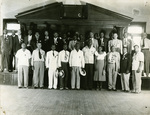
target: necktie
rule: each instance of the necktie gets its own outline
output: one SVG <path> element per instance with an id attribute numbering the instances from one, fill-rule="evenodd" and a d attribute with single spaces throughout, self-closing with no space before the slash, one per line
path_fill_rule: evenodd
<path id="1" fill-rule="evenodd" d="M 54 55 L 54 50 L 53 52 L 53 57 Z"/>
<path id="2" fill-rule="evenodd" d="M 101 40 L 101 46 L 104 46 L 103 37 Z"/>
<path id="3" fill-rule="evenodd" d="M 65 60 L 67 60 L 67 52 L 65 50 Z"/>
<path id="4" fill-rule="evenodd" d="M 39 51 L 39 59 L 43 58 L 41 56 L 40 49 Z"/>
<path id="5" fill-rule="evenodd" d="M 143 47 L 145 47 L 145 40 L 143 38 Z"/>

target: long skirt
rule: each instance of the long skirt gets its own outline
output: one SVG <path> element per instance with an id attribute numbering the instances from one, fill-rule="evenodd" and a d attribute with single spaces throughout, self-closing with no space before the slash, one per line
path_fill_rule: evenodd
<path id="1" fill-rule="evenodd" d="M 107 76 L 103 75 L 104 61 L 105 60 L 97 60 L 97 62 L 95 66 L 94 79 L 94 81 L 106 81 L 106 77 Z"/>

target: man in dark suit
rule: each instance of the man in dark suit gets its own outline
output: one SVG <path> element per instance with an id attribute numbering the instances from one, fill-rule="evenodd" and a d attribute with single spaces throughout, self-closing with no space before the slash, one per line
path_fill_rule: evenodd
<path id="1" fill-rule="evenodd" d="M 46 53 L 51 50 L 50 43 L 50 36 L 48 30 L 45 30 L 44 32 L 44 36 L 43 37 L 42 36 L 43 40 L 42 48 Z"/>
<path id="2" fill-rule="evenodd" d="M 63 42 L 61 37 L 58 36 L 60 35 L 56 32 L 54 32 L 54 36 L 51 40 L 51 45 L 54 44 L 55 44 L 56 48 L 56 52 L 57 50 L 58 52 L 62 50 L 63 48 Z"/>
<path id="3" fill-rule="evenodd" d="M 120 68 L 121 66 L 120 70 L 121 74 L 121 79 L 122 91 L 124 91 L 129 92 L 130 88 L 129 87 L 129 80 L 130 74 L 131 60 L 131 55 L 132 54 L 128 53 L 127 47 L 124 47 L 123 49 L 123 53 L 121 57 L 121 63 L 119 64 L 121 64 Z"/>
<path id="4" fill-rule="evenodd" d="M 105 36 L 105 34 L 102 30 L 100 33 L 100 38 L 98 40 L 99 46 L 102 46 L 104 51 L 107 53 L 108 51 L 108 40 Z"/>
<path id="5" fill-rule="evenodd" d="M 12 37 L 7 35 L 7 31 L 8 30 L 4 29 L 3 34 L 1 37 L 1 45 L 2 59 L 2 63 L 1 61 L 2 65 L 2 67 L 1 67 L 3 72 L 4 68 L 6 68 L 6 72 L 8 72 L 10 64 L 10 55 L 12 51 Z"/>
<path id="6" fill-rule="evenodd" d="M 27 48 L 32 54 L 33 48 L 33 44 L 30 42 L 34 40 L 33 39 L 32 30 L 28 30 L 28 34 L 29 35 L 25 36 L 24 41 L 26 45 L 27 43 Z"/>
<path id="7" fill-rule="evenodd" d="M 16 61 L 15 57 L 16 53 L 21 47 L 21 45 L 23 41 L 23 39 L 21 35 L 21 30 L 19 30 L 18 29 L 17 34 L 16 36 L 15 31 L 12 31 L 12 38 L 13 44 L 12 49 L 13 47 L 12 52 L 12 53 L 14 60 L 14 69 L 16 69 Z M 11 63 L 12 65 L 12 62 Z M 13 68 L 12 67 L 12 69 L 13 69 Z"/>

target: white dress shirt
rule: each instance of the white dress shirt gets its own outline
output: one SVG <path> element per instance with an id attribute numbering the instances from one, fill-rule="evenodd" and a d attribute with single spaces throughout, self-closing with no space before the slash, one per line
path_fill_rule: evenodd
<path id="1" fill-rule="evenodd" d="M 75 49 L 71 51 L 70 57 L 69 61 L 70 67 L 77 66 L 75 67 L 80 67 L 84 68 L 85 64 L 83 53 L 80 49 L 77 53 L 77 49 L 76 51 Z"/>
<path id="2" fill-rule="evenodd" d="M 149 49 L 150 50 L 150 40 L 147 38 L 144 39 L 144 41 L 143 41 L 143 39 L 141 39 L 141 47 L 142 49 Z M 143 46 L 143 44 L 145 45 Z M 143 43 L 144 42 L 144 43 Z"/>
<path id="3" fill-rule="evenodd" d="M 41 60 L 39 57 L 39 49 L 35 49 L 32 54 L 32 58 L 31 63 L 33 66 L 33 62 L 36 61 L 43 61 L 44 63 L 45 59 L 45 51 L 41 49 L 40 48 Z"/>
<path id="4" fill-rule="evenodd" d="M 94 64 L 94 55 L 96 55 L 97 57 L 98 53 L 94 47 L 92 45 L 90 49 L 88 46 L 85 46 L 82 50 L 84 55 L 85 63 L 88 64 Z"/>
<path id="5" fill-rule="evenodd" d="M 132 70 L 138 70 L 140 61 L 143 62 L 144 62 L 144 54 L 142 52 L 138 52 L 137 55 L 135 52 L 132 58 Z M 143 70 L 143 65 L 141 69 Z"/>
<path id="6" fill-rule="evenodd" d="M 58 68 L 58 52 L 56 51 L 52 51 L 52 50 L 48 52 L 47 51 L 46 58 L 46 68 L 52 69 L 53 70 Z"/>
<path id="7" fill-rule="evenodd" d="M 32 35 L 28 35 L 28 42 L 27 46 L 30 46 L 30 43 L 32 39 Z"/>
<path id="8" fill-rule="evenodd" d="M 69 58 L 70 54 L 69 51 L 67 51 L 63 50 L 59 52 L 58 63 L 58 67 L 61 67 L 61 62 L 67 62 L 65 63 L 69 62 Z"/>
<path id="9" fill-rule="evenodd" d="M 29 50 L 25 49 L 25 51 L 24 51 L 21 49 L 19 49 L 16 54 L 16 58 L 18 59 L 18 67 L 20 65 L 29 66 L 29 59 L 31 58 L 31 54 Z"/>

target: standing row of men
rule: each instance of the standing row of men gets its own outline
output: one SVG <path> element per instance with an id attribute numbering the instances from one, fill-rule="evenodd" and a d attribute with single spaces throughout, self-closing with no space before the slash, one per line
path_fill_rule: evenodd
<path id="1" fill-rule="evenodd" d="M 128 50 L 127 49 L 128 52 L 127 53 L 131 54 L 132 50 L 133 43 L 132 40 L 127 38 L 127 34 L 125 34 L 125 36 L 122 41 L 116 38 L 118 37 L 117 33 L 114 33 L 114 39 L 109 41 L 105 39 L 103 33 L 102 35 L 103 37 L 102 38 L 97 40 L 94 38 L 94 35 L 91 31 L 89 40 L 91 41 L 91 46 L 86 49 L 85 51 L 83 50 L 84 57 L 84 61 L 81 61 L 80 60 L 82 53 L 78 53 L 79 50 L 79 52 L 81 51 L 79 46 L 81 45 L 81 43 L 79 44 L 75 35 L 74 38 L 74 39 L 68 43 L 67 42 L 63 42 L 68 46 L 71 48 L 68 48 L 72 51 L 70 57 L 73 57 L 68 59 L 70 59 L 70 60 L 74 59 L 74 61 L 70 62 L 70 65 L 72 72 L 71 71 L 72 76 L 78 76 L 79 70 L 81 69 L 77 68 L 73 68 L 77 65 L 81 68 L 81 67 L 84 68 L 84 66 L 83 62 L 85 62 L 85 68 L 87 72 L 90 72 L 87 74 L 88 88 L 90 89 L 92 88 L 93 76 L 93 68 L 92 70 L 94 63 L 94 55 L 97 56 L 94 52 L 98 51 L 100 45 L 106 53 L 109 52 L 107 56 L 108 58 L 107 62 L 108 76 L 115 76 L 116 76 L 116 72 L 119 72 L 120 66 L 120 54 L 122 54 L 124 50 L 125 46 Z M 43 50 L 39 52 L 39 51 L 34 51 L 36 44 L 42 41 L 39 36 L 40 36 L 38 32 L 35 33 L 35 38 L 33 43 L 33 41 L 30 34 L 31 34 L 31 31 L 29 29 L 29 33 L 28 37 L 23 41 L 27 44 L 27 49 L 31 52 L 33 56 L 32 60 L 36 60 L 37 64 L 34 64 L 33 62 L 35 61 L 30 61 L 33 63 L 31 63 L 34 68 L 33 69 L 33 70 L 37 67 L 37 68 L 39 68 L 43 66 L 41 62 L 41 64 L 39 64 L 39 61 L 44 60 L 44 57 L 42 60 L 42 55 L 44 56 Z M 51 48 L 53 51 L 52 55 L 55 57 L 52 59 L 47 59 L 50 60 L 55 60 L 55 59 L 56 58 L 56 61 L 59 60 L 56 57 L 57 57 L 58 53 L 57 51 L 61 51 L 62 44 L 59 43 L 63 43 L 61 39 L 56 32 L 54 35 L 53 44 L 50 45 L 47 39 L 50 39 L 46 36 L 45 37 L 45 42 L 44 43 L 48 43 L 47 44 L 47 48 Z M 5 34 L 6 32 L 4 30 L 4 37 L 2 37 L 6 39 L 2 39 L 2 43 L 1 48 L 3 49 L 2 52 L 3 52 L 2 59 L 6 59 L 6 61 L 10 61 L 9 59 L 5 58 L 9 52 L 10 51 L 9 47 L 6 47 L 7 45 L 11 47 L 13 46 L 4 43 L 9 43 L 13 42 L 6 36 L 5 38 Z M 111 81 L 110 77 L 109 77 L 110 81 L 109 85 L 109 89 L 117 90 L 116 89 L 115 87 L 116 77 L 114 77 Z M 54 70 L 58 67 L 52 67 L 50 68 L 51 72 L 50 71 L 49 76 L 54 76 Z M 143 43 L 144 43 L 144 47 L 142 47 L 142 51 L 145 48 L 146 51 L 150 45 L 145 45 L 149 43 L 144 41 Z M 18 43 L 21 43 L 23 39 L 22 40 L 21 35 L 18 31 Z M 46 60 L 46 64 L 47 66 L 49 63 L 49 61 Z M 65 66 L 67 65 L 66 62 L 67 61 L 63 61 Z M 42 69 L 36 69 L 38 71 L 43 71 Z M 74 79 L 70 82 L 73 84 L 74 83 Z M 36 66 L 35 68 L 34 65 L 38 65 L 40 67 L 38 67 Z M 41 45 L 37 47 L 42 47 L 43 43 Z M 86 84 L 85 86 L 85 90 L 87 88 Z M 45 34 L 48 35 L 48 34 L 46 31 Z M 63 40 L 63 41 L 67 41 L 67 39 Z M 37 54 L 39 57 L 37 60 Z M 72 86 L 73 90 L 75 86 Z M 46 44 L 44 44 L 44 48 L 46 45 Z M 77 61 L 78 57 L 80 59 Z M 55 63 L 55 61 L 50 62 L 53 63 L 51 62 Z M 83 63 L 81 65 L 80 61 L 81 62 Z M 40 87 L 43 87 L 41 84 Z M 34 76 L 38 76 L 36 75 L 34 74 Z M 35 87 L 38 85 L 34 85 Z M 53 88 L 56 88 L 56 84 L 55 87 Z M 95 50 L 93 50 L 94 47 Z M 27 54 L 24 55 L 27 56 Z M 33 80 L 36 81 L 36 80 L 37 79 Z M 53 80 L 52 78 L 51 82 Z M 80 81 L 79 78 L 78 81 Z M 57 84 L 57 82 L 54 83 Z M 76 83 L 79 84 L 79 82 Z M 51 86 L 48 87 L 51 88 Z M 78 89 L 80 88 L 78 87 L 77 87 Z M 80 45 L 76 45 L 77 44 L 78 44 Z M 6 48 L 3 47 L 5 46 Z M 5 51 L 6 50 L 7 50 L 9 51 Z M 69 53 L 68 56 L 69 58 Z M 61 65 L 60 63 L 59 66 Z M 39 72 L 34 72 L 37 73 Z M 34 49 L 33 47 L 34 45 Z M 92 49 L 91 48 L 92 45 Z"/>

